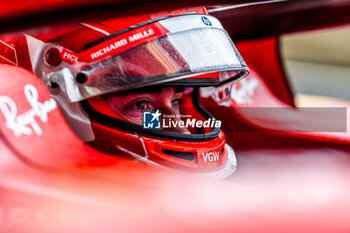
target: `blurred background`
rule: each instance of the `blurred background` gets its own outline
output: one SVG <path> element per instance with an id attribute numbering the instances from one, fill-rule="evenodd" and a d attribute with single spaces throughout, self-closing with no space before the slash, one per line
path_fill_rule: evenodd
<path id="1" fill-rule="evenodd" d="M 331 98 L 335 98 L 343 100 L 350 100 L 350 93 L 349 89 L 350 85 L 350 26 L 344 26 L 326 29 L 298 33 L 286 34 L 280 38 L 281 56 L 291 87 L 295 95 L 296 104 L 300 106 L 306 99 L 313 98 L 317 98 L 324 101 Z"/>

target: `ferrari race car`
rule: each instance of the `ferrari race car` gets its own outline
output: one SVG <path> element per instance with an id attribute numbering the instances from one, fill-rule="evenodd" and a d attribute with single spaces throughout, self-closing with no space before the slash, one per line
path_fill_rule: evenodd
<path id="1" fill-rule="evenodd" d="M 350 139 L 347 110 L 350 106 L 349 83 L 350 2 L 341 0 L 200 1 L 181 1 L 166 3 L 159 1 L 94 1 L 20 1 L 3 2 L 0 15 L 0 225 L 0 232 L 214 232 L 348 232 L 350 228 L 350 184 Z"/>

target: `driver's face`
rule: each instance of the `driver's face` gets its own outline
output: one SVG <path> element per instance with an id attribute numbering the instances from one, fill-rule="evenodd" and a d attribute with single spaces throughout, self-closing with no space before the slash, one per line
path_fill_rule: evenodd
<path id="1" fill-rule="evenodd" d="M 183 92 L 178 90 L 174 87 L 163 87 L 147 91 L 141 91 L 123 94 L 116 94 L 108 97 L 107 102 L 113 109 L 123 116 L 130 122 L 135 124 L 142 125 L 144 111 L 155 111 L 160 108 L 162 114 L 171 115 L 175 115 L 174 120 L 181 120 L 178 116 L 180 113 L 180 108 L 183 103 Z M 172 131 L 183 133 L 189 133 L 187 129 L 183 128 L 173 128 Z"/>

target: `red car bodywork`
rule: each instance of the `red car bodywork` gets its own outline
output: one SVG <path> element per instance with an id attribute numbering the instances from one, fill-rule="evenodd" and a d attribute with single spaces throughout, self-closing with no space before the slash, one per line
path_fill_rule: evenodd
<path id="1" fill-rule="evenodd" d="M 302 129 L 309 125 L 310 113 L 295 108 L 292 94 L 280 62 L 278 46 L 278 34 L 287 31 L 296 31 L 347 23 L 349 16 L 339 16 L 349 5 L 340 1 L 327 5 L 331 1 L 293 1 L 287 5 L 245 8 L 212 13 L 221 20 L 231 34 L 238 48 L 251 70 L 247 79 L 235 84 L 234 91 L 238 94 L 231 107 L 223 107 L 213 115 L 222 120 L 227 142 L 235 149 L 238 159 L 238 169 L 233 176 L 223 181 L 213 180 L 188 174 L 166 171 L 126 159 L 115 157 L 93 150 L 77 138 L 65 122 L 57 107 L 49 106 L 50 96 L 44 84 L 36 77 L 24 69 L 6 64 L 0 64 L 0 93 L 3 111 L 9 110 L 7 117 L 0 113 L 0 232 L 7 232 L 165 232 L 193 231 L 208 232 L 216 231 L 221 232 L 348 232 L 350 212 L 349 184 L 350 172 L 349 144 L 350 138 L 348 131 L 332 133 L 302 132 L 294 129 Z M 0 24 L 11 30 L 23 29 L 22 21 L 27 14 L 33 16 L 35 24 L 41 25 L 40 18 L 57 8 L 59 21 L 74 20 L 79 10 L 96 8 L 96 14 L 102 12 L 102 6 L 114 6 L 108 9 L 109 14 L 118 7 L 125 9 L 135 2 L 109 1 L 46 1 L 17 1 L 13 3 L 2 3 Z M 310 22 L 298 27 L 282 28 L 282 22 L 277 32 L 272 29 L 261 32 L 257 26 L 265 27 L 283 15 L 321 15 L 329 10 L 335 17 L 327 22 Z M 40 129 L 38 134 L 33 133 L 16 137 L 14 131 L 7 125 L 17 116 L 27 117 L 31 130 Z M 247 108 L 287 108 L 283 116 L 265 115 Z M 148 10 L 156 3 L 154 10 L 165 9 L 164 3 L 157 1 L 142 1 L 144 8 Z M 36 98 L 34 87 L 38 95 L 34 105 L 29 101 L 25 91 L 29 84 L 32 98 Z M 315 124 L 328 125 L 330 118 L 320 116 Z M 142 4 L 124 12 L 123 14 L 138 13 L 141 9 Z M 170 3 L 169 8 L 190 6 L 184 2 Z M 218 107 L 214 101 L 206 101 L 207 108 Z M 233 3 L 226 1 L 205 1 L 209 4 Z M 60 12 L 72 12 L 65 19 Z M 37 107 L 38 103 L 47 104 L 47 108 Z M 281 13 L 276 13 L 276 7 L 280 7 Z M 250 15 L 254 20 L 244 19 Z M 51 17 L 47 22 L 55 22 Z M 293 22 L 292 18 L 284 22 Z M 252 30 L 258 31 L 253 36 Z M 348 107 L 347 103 L 340 106 Z M 255 14 L 263 10 L 262 14 Z"/>

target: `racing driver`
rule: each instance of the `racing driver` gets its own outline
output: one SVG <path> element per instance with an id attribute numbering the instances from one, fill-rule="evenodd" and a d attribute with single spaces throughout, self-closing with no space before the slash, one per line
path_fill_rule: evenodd
<path id="1" fill-rule="evenodd" d="M 224 90 L 224 99 L 230 98 L 230 89 L 234 81 L 245 76 L 249 70 L 227 33 L 217 19 L 209 15 L 204 7 L 195 8 L 156 13 L 77 24 L 58 28 L 47 28 L 38 32 L 26 33 L 16 49 L 28 50 L 27 62 L 21 64 L 43 80 L 58 103 L 63 114 L 72 128 L 81 139 L 98 150 L 117 156 L 127 156 L 149 164 L 166 168 L 202 173 L 222 178 L 232 174 L 236 167 L 236 158 L 233 150 L 225 141 L 225 133 L 220 129 L 221 123 L 201 106 L 199 98 L 200 88 L 213 87 L 218 93 Z"/>

